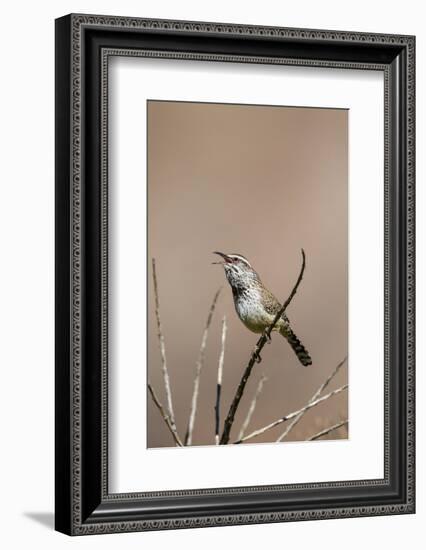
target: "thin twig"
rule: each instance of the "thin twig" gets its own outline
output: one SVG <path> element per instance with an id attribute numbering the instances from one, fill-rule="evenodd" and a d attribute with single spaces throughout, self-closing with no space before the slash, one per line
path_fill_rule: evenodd
<path id="1" fill-rule="evenodd" d="M 335 376 L 346 361 L 348 357 L 345 357 L 336 367 L 323 384 L 322 384 L 311 398 L 308 403 L 311 403 L 317 399 Z M 301 419 L 304 415 L 306 411 L 302 412 L 296 417 L 291 422 L 277 440 L 277 442 L 281 442 L 285 437 L 287 437 L 290 432 L 294 427 Z"/>
<path id="2" fill-rule="evenodd" d="M 183 446 L 183 445 L 175 428 L 172 424 L 170 418 L 167 414 L 164 408 L 158 399 L 151 384 L 148 381 L 148 388 L 150 392 L 152 398 L 168 428 L 177 446 Z"/>
<path id="3" fill-rule="evenodd" d="M 313 402 L 306 405 L 304 407 L 281 418 L 264 427 L 254 431 L 248 435 L 234 442 L 235 444 L 239 444 L 243 442 L 258 436 L 275 427 L 282 423 L 291 419 L 295 417 L 301 413 L 327 400 L 331 397 L 343 391 L 348 388 L 348 384 L 347 384 L 318 399 Z"/>
<path id="4" fill-rule="evenodd" d="M 225 420 L 224 427 L 220 443 L 221 445 L 229 443 L 231 429 L 233 424 L 236 412 L 244 392 L 244 390 L 253 367 L 256 362 L 260 362 L 261 358 L 260 354 L 265 344 L 271 338 L 271 334 L 276 324 L 286 310 L 296 293 L 304 273 L 306 260 L 305 259 L 305 251 L 302 248 L 302 266 L 297 280 L 289 296 L 281 308 L 277 313 L 272 323 L 271 324 L 262 335 L 257 342 L 256 346 L 252 353 L 248 364 L 244 372 L 236 392 Z"/>
<path id="5" fill-rule="evenodd" d="M 225 350 L 226 335 L 227 329 L 226 316 L 224 316 L 222 322 L 221 350 L 220 353 L 218 367 L 218 372 L 216 392 L 215 415 L 215 444 L 218 445 L 219 443 L 219 437 L 220 415 L 220 403 L 222 383 L 224 358 Z"/>
<path id="6" fill-rule="evenodd" d="M 168 415 L 169 419 L 174 431 L 177 432 L 176 428 L 171 391 L 169 375 L 167 367 L 165 343 L 162 328 L 160 314 L 160 310 L 158 286 L 157 280 L 155 259 L 152 257 L 152 266 L 155 302 L 155 310 L 160 351 L 161 355 L 162 368 L 165 390 L 167 399 Z"/>
<path id="7" fill-rule="evenodd" d="M 260 379 L 255 393 L 252 400 L 245 419 L 241 427 L 238 437 L 239 440 L 243 438 L 245 432 L 248 427 L 256 407 L 258 397 L 262 391 L 264 383 L 267 379 L 265 375 L 262 375 L 261 379 Z"/>
<path id="8" fill-rule="evenodd" d="M 348 420 L 344 420 L 331 426 L 327 428 L 308 438 L 307 441 L 312 441 L 320 438 L 325 435 L 326 435 L 335 430 L 343 426 L 348 425 Z"/>
<path id="9" fill-rule="evenodd" d="M 187 430 L 185 438 L 185 445 L 191 445 L 197 407 L 199 391 L 199 384 L 201 371 L 204 363 L 205 351 L 210 326 L 215 308 L 221 289 L 219 289 L 216 293 L 213 299 L 209 312 L 204 330 L 199 354 L 196 366 L 196 372 L 194 381 L 193 392 L 191 403 L 191 407 Z"/>

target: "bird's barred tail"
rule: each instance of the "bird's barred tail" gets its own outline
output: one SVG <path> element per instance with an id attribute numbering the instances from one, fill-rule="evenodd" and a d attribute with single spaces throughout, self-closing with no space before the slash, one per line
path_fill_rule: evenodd
<path id="1" fill-rule="evenodd" d="M 280 333 L 285 337 L 303 366 L 307 366 L 312 364 L 312 360 L 308 352 L 295 334 L 288 325 L 280 329 Z"/>

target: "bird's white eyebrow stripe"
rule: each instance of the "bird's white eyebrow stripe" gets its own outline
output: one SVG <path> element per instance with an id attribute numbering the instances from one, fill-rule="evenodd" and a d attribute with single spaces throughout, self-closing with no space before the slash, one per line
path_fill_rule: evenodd
<path id="1" fill-rule="evenodd" d="M 250 267 L 252 267 L 248 260 L 245 257 L 238 254 L 229 254 L 228 257 L 241 260 L 242 261 L 248 265 Z"/>

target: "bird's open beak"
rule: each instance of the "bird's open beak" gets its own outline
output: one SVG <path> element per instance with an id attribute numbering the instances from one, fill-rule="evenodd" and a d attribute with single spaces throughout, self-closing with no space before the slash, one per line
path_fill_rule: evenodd
<path id="1" fill-rule="evenodd" d="M 218 255 L 222 257 L 224 259 L 223 263 L 222 261 L 216 262 L 211 262 L 214 264 L 218 264 L 222 265 L 226 263 L 230 263 L 231 260 L 230 259 L 227 255 L 221 252 L 215 251 L 213 253 Z"/>

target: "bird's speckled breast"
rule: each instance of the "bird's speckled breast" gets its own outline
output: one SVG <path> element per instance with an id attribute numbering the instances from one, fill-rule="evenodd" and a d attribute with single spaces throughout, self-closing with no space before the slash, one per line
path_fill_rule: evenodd
<path id="1" fill-rule="evenodd" d="M 248 288 L 243 290 L 233 292 L 235 308 L 239 317 L 246 327 L 253 332 L 260 333 L 264 331 L 266 327 L 270 325 L 273 320 L 273 316 L 267 313 L 263 307 L 261 297 L 258 289 L 252 288 Z"/>

